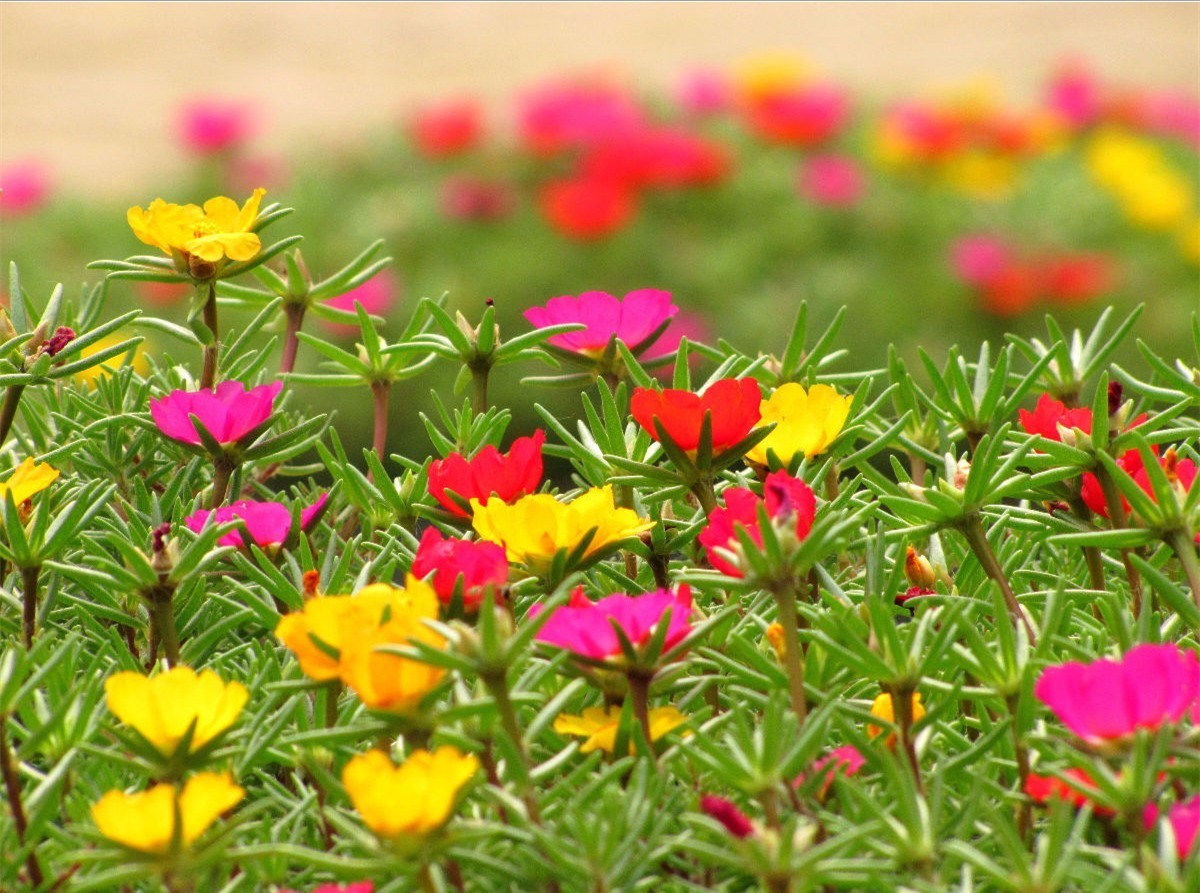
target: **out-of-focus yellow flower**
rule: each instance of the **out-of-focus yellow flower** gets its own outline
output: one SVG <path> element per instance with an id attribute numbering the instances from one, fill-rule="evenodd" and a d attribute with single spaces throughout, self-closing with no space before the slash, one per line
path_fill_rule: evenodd
<path id="1" fill-rule="evenodd" d="M 1195 198 L 1189 180 L 1170 167 L 1160 149 L 1148 140 L 1116 130 L 1107 130 L 1095 135 L 1086 149 L 1086 161 L 1093 178 L 1117 198 L 1127 218 L 1137 226 L 1155 230 L 1178 230 L 1195 214 Z"/>
<path id="2" fill-rule="evenodd" d="M 448 820 L 459 792 L 477 771 L 479 764 L 474 755 L 465 755 L 452 746 L 442 746 L 432 752 L 416 750 L 398 767 L 382 751 L 374 750 L 351 759 L 343 771 L 342 780 L 350 799 L 366 825 L 380 838 L 390 840 L 424 836 L 440 828 Z"/>
<path id="3" fill-rule="evenodd" d="M 535 573 L 546 570 L 559 550 L 575 550 L 590 530 L 595 532 L 582 557 L 588 558 L 619 541 L 642 533 L 654 527 L 654 521 L 641 518 L 632 509 L 615 507 L 612 485 L 591 489 L 569 503 L 562 503 L 549 494 L 536 494 L 525 496 L 510 505 L 493 496 L 485 503 L 472 499 L 473 527 L 483 539 L 504 545 L 510 561 L 523 563 Z"/>
<path id="4" fill-rule="evenodd" d="M 784 53 L 772 53 L 751 56 L 735 64 L 733 72 L 733 81 L 739 93 L 747 99 L 754 100 L 793 90 L 811 79 L 812 69 L 809 63 L 797 55 Z"/>
<path id="5" fill-rule="evenodd" d="M 1012 158 L 990 152 L 966 151 L 945 162 L 942 174 L 948 184 L 966 194 L 981 199 L 1001 199 L 1010 194 L 1018 176 L 1018 165 Z"/>
<path id="6" fill-rule="evenodd" d="M 1117 193 L 1126 216 L 1136 225 L 1150 230 L 1171 230 L 1183 225 L 1193 211 L 1193 192 L 1187 180 L 1173 171 L 1164 169 L 1125 186 Z"/>
<path id="7" fill-rule="evenodd" d="M 871 708 L 871 715 L 889 723 L 896 723 L 892 696 L 887 693 L 883 693 L 875 698 Z M 921 696 L 920 692 L 914 692 L 911 699 L 912 715 L 912 720 L 914 724 L 926 715 L 926 711 L 921 701 Z M 875 725 L 867 725 L 867 734 L 873 738 L 881 734 L 885 729 Z M 890 733 L 885 742 L 888 747 L 893 747 L 896 739 L 895 733 Z"/>
<path id="8" fill-rule="evenodd" d="M 189 729 L 194 726 L 188 753 L 195 753 L 233 725 L 248 699 L 248 690 L 237 681 L 226 683 L 212 670 L 205 670 L 198 674 L 189 667 L 177 666 L 151 678 L 135 672 L 119 672 L 107 679 L 105 684 L 106 702 L 109 709 L 123 724 L 131 727 L 165 756 L 174 756 Z"/>
<path id="9" fill-rule="evenodd" d="M 0 482 L 0 500 L 11 494 L 14 504 L 19 506 L 36 494 L 49 487 L 59 477 L 59 472 L 47 463 L 36 463 L 31 457 L 25 459 L 4 481 Z"/>
<path id="10" fill-rule="evenodd" d="M 438 599 L 431 585 L 410 575 L 403 590 L 380 584 L 368 587 L 350 600 L 364 599 L 366 605 L 376 605 L 361 613 L 356 611 L 343 615 L 341 622 L 339 670 L 341 678 L 369 708 L 385 711 L 402 713 L 411 711 L 441 680 L 445 672 L 443 668 L 375 650 L 382 645 L 405 645 L 421 642 L 436 648 L 444 648 L 445 639 L 423 622 L 437 617 Z M 373 622 L 361 624 L 364 616 Z"/>
<path id="11" fill-rule="evenodd" d="M 90 384 L 100 378 L 108 375 L 125 365 L 131 365 L 138 375 L 145 376 L 149 371 L 149 363 L 141 346 L 136 345 L 132 348 L 108 359 L 97 365 L 76 373 L 74 377 L 77 381 Z M 117 335 L 109 335 L 82 350 L 78 359 L 85 359 L 119 343 L 124 339 Z"/>
<path id="12" fill-rule="evenodd" d="M 228 773 L 203 772 L 192 776 L 180 791 L 173 784 L 158 784 L 144 792 L 128 794 L 118 790 L 108 791 L 92 808 L 91 813 L 96 826 L 105 837 L 124 846 L 149 854 L 167 853 L 176 837 L 176 813 L 180 816 L 179 843 L 189 847 L 220 815 L 240 802 L 245 792 Z"/>
<path id="13" fill-rule="evenodd" d="M 853 399 L 851 395 L 841 395 L 832 387 L 822 384 L 813 385 L 807 392 L 801 384 L 785 383 L 761 404 L 761 419 L 756 428 L 776 422 L 774 430 L 747 453 L 749 460 L 761 465 L 768 465 L 768 450 L 773 451 L 781 463 L 787 466 L 798 453 L 810 458 L 824 452 L 841 431 L 848 416 Z"/>
<path id="14" fill-rule="evenodd" d="M 1193 219 L 1181 229 L 1178 237 L 1180 248 L 1185 258 L 1200 265 L 1200 216 Z"/>
<path id="15" fill-rule="evenodd" d="M 784 663 L 786 658 L 786 642 L 784 630 L 781 624 L 777 622 L 773 622 L 767 628 L 764 635 L 780 663 Z"/>
<path id="16" fill-rule="evenodd" d="M 613 705 L 606 708 L 598 707 L 585 708 L 581 716 L 563 714 L 554 719 L 553 728 L 558 734 L 579 736 L 588 739 L 580 746 L 580 753 L 587 754 L 599 748 L 611 754 L 615 747 L 621 712 L 621 707 Z M 653 708 L 648 714 L 651 740 L 654 743 L 687 721 L 687 717 L 674 706 Z M 634 752 L 630 744 L 630 753 Z"/>
<path id="17" fill-rule="evenodd" d="M 144 210 L 140 207 L 131 207 L 127 213 L 127 220 L 136 237 L 144 243 L 156 247 L 169 256 L 179 254 L 213 263 L 225 258 L 236 261 L 250 260 L 261 251 L 261 241 L 258 235 L 250 231 L 257 217 L 265 189 L 258 188 L 241 208 L 231 198 L 220 196 L 207 200 L 202 209 L 194 204 L 180 205 L 156 199 Z"/>

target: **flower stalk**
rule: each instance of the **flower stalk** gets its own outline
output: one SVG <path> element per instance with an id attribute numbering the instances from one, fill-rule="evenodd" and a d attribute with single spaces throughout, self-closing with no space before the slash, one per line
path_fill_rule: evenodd
<path id="1" fill-rule="evenodd" d="M 790 581 L 771 590 L 778 608 L 779 621 L 784 635 L 783 659 L 789 682 L 789 692 L 792 708 L 799 724 L 803 725 L 807 716 L 807 701 L 804 685 L 804 658 L 799 639 L 799 616 L 796 603 L 797 592 L 795 587 Z"/>
<path id="2" fill-rule="evenodd" d="M 23 629 L 24 643 L 27 650 L 31 648 L 36 631 L 38 592 L 38 585 L 40 573 L 40 565 L 21 568 L 22 582 L 23 614 Z"/>
<path id="3" fill-rule="evenodd" d="M 207 286 L 207 296 L 203 304 L 203 321 L 210 334 L 210 338 L 204 346 L 203 353 L 203 366 L 200 384 L 200 389 L 211 389 L 215 387 L 218 371 L 219 349 L 218 326 L 218 311 L 215 286 L 215 281 L 208 281 Z"/>
<path id="4" fill-rule="evenodd" d="M 19 846 L 25 846 L 28 827 L 28 821 L 23 806 L 20 783 L 15 759 L 7 738 L 7 727 L 8 715 L 0 712 L 0 773 L 3 777 L 8 805 L 11 812 Z M 46 881 L 35 850 L 32 846 L 26 859 L 26 872 L 33 890 L 39 887 Z"/>

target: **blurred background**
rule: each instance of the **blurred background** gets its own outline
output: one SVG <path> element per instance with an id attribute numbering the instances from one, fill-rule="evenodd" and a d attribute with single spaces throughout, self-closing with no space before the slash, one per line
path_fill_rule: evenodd
<path id="1" fill-rule="evenodd" d="M 26 290 L 40 303 L 55 282 L 97 281 L 88 260 L 144 253 L 124 223 L 125 209 L 153 200 L 198 201 L 222 192 L 243 202 L 256 185 L 297 211 L 268 235 L 304 234 L 304 259 L 315 275 L 332 273 L 379 236 L 395 266 L 338 303 L 360 300 L 398 331 L 421 296 L 448 293 L 450 306 L 477 320 L 486 298 L 496 300 L 503 334 L 527 330 L 521 312 L 556 295 L 653 287 L 671 291 L 682 313 L 671 335 L 728 340 L 745 351 L 776 351 L 801 299 L 809 302 L 817 325 L 849 307 L 845 371 L 879 368 L 892 342 L 910 362 L 920 346 L 938 358 L 955 342 L 969 352 L 1010 332 L 1042 334 L 1046 311 L 1070 325 L 1088 326 L 1105 306 L 1148 308 L 1135 333 L 1164 354 L 1189 355 L 1185 318 L 1200 305 L 1200 110 L 1200 4 L 821 3 L 7 4 L 0 8 L 0 261 L 18 261 Z M 412 411 L 428 407 L 431 387 L 446 393 L 455 370 L 446 368 L 397 387 L 391 447 L 419 456 L 431 448 Z M 187 293 L 124 283 L 111 288 L 111 313 L 136 305 L 173 320 L 186 315 Z M 310 397 L 319 406 L 338 407 L 352 442 L 368 440 L 370 395 L 326 393 Z M 521 376 L 552 371 L 525 366 L 498 370 L 496 399 L 521 403 L 511 435 L 535 426 L 528 392 L 515 399 Z M 539 388 L 531 397 L 566 415 L 578 410 L 578 394 Z M 352 347 L 355 333 L 318 327 L 307 327 Z M 302 348 L 299 369 L 316 370 L 316 357 Z M 147 344 L 147 352 L 182 352 L 177 345 Z"/>

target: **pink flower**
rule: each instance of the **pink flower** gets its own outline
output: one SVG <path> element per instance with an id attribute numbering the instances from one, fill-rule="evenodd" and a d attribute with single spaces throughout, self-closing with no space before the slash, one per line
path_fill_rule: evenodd
<path id="1" fill-rule="evenodd" d="M 467 175 L 458 175 L 447 178 L 442 185 L 440 195 L 440 205 L 443 214 L 450 219 L 465 220 L 494 221 L 507 216 L 515 204 L 515 197 L 510 186 L 503 182 L 487 180 Z"/>
<path id="2" fill-rule="evenodd" d="M 325 305 L 343 311 L 354 312 L 356 303 L 361 304 L 368 314 L 384 316 L 394 306 L 401 292 L 401 284 L 396 274 L 388 269 L 383 269 L 369 279 L 349 291 L 324 301 Z M 327 327 L 338 331 L 355 332 L 359 330 L 358 325 L 322 320 Z"/>
<path id="3" fill-rule="evenodd" d="M 29 159 L 10 164 L 0 169 L 0 213 L 11 216 L 19 216 L 36 210 L 45 200 L 50 187 L 50 178 L 46 167 L 39 161 Z"/>
<path id="4" fill-rule="evenodd" d="M 1183 650 L 1173 644 L 1143 644 L 1130 649 L 1120 661 L 1103 659 L 1087 664 L 1072 662 L 1044 669 L 1036 684 L 1035 693 L 1075 735 L 1089 744 L 1100 744 L 1132 735 L 1139 729 L 1155 729 L 1164 724 L 1178 722 L 1192 707 L 1200 691 L 1200 660 L 1194 652 Z"/>
<path id="5" fill-rule="evenodd" d="M 768 475 L 764 483 L 764 499 L 746 488 L 731 488 L 723 491 L 724 507 L 716 507 L 709 516 L 707 525 L 697 538 L 705 548 L 709 563 L 716 569 L 729 576 L 743 578 L 745 570 L 720 552 L 740 553 L 740 545 L 735 531 L 737 527 L 742 527 L 754 543 L 761 546 L 762 534 L 759 528 L 758 507 L 764 503 L 769 518 L 783 520 L 794 516 L 794 532 L 797 540 L 803 540 L 810 531 L 815 517 L 816 505 L 815 494 L 804 481 L 792 477 L 782 470 Z"/>
<path id="6" fill-rule="evenodd" d="M 233 443 L 252 431 L 270 418 L 275 400 L 284 385 L 281 381 L 248 389 L 240 381 L 224 381 L 212 390 L 189 391 L 177 390 L 165 396 L 150 401 L 151 416 L 161 432 L 169 438 L 185 444 L 200 445 L 201 439 L 189 416 L 194 414 L 206 430 L 221 444 Z"/>
<path id="7" fill-rule="evenodd" d="M 700 807 L 703 812 L 720 823 L 732 837 L 743 839 L 753 835 L 756 832 L 751 820 L 731 801 L 725 798 L 712 795 L 701 796 Z"/>
<path id="8" fill-rule="evenodd" d="M 181 107 L 177 122 L 177 132 L 180 140 L 187 149 L 199 155 L 213 155 L 236 148 L 247 141 L 256 127 L 252 109 L 249 104 L 214 98 L 202 98 L 188 102 Z"/>
<path id="9" fill-rule="evenodd" d="M 313 889 L 310 893 L 375 893 L 372 881 L 360 881 L 343 885 L 339 884 L 324 884 Z M 296 893 L 296 891 L 288 890 L 281 890 L 280 893 Z"/>
<path id="10" fill-rule="evenodd" d="M 687 113 L 696 116 L 709 116 L 723 111 L 730 106 L 732 98 L 731 86 L 726 76 L 719 71 L 708 69 L 698 69 L 686 75 L 676 92 L 676 102 Z"/>
<path id="11" fill-rule="evenodd" d="M 575 590 L 568 604 L 556 608 L 537 634 L 536 640 L 569 650 L 579 656 L 596 661 L 604 661 L 623 656 L 614 625 L 618 627 L 635 647 L 643 646 L 652 636 L 669 611 L 670 617 L 663 647 L 666 651 L 688 635 L 691 629 L 692 599 L 689 586 L 683 585 L 674 591 L 665 590 L 634 596 L 619 593 L 607 596 L 594 603 L 583 594 L 582 588 Z M 531 618 L 541 612 L 543 606 L 535 605 L 530 610 Z"/>
<path id="12" fill-rule="evenodd" d="M 785 91 L 772 92 L 749 100 L 744 110 L 748 125 L 758 136 L 768 142 L 799 147 L 807 147 L 822 143 L 834 136 L 842 128 L 849 114 L 849 101 L 845 90 L 831 85 L 814 85 Z"/>
<path id="13" fill-rule="evenodd" d="M 1168 812 L 1167 821 L 1171 826 L 1179 859 L 1185 861 L 1192 853 L 1200 832 L 1200 794 L 1187 800 L 1173 805 Z M 1144 821 L 1148 831 L 1158 822 L 1160 811 L 1156 804 L 1147 804 L 1144 814 Z"/>
<path id="14" fill-rule="evenodd" d="M 644 119 L 643 113 L 634 100 L 621 90 L 604 84 L 552 84 L 524 97 L 521 103 L 518 127 L 522 141 L 531 152 L 543 155 L 556 153 L 565 149 L 582 147 L 641 127 Z"/>
<path id="15" fill-rule="evenodd" d="M 840 772 L 846 777 L 853 777 L 865 764 L 865 759 L 853 745 L 842 745 L 814 762 L 809 771 L 813 775 L 822 775 L 826 776 L 819 793 L 822 798 L 832 783 L 834 776 Z M 793 783 L 793 787 L 800 787 L 809 776 L 809 773 L 801 773 Z"/>
<path id="16" fill-rule="evenodd" d="M 415 555 L 411 569 L 413 575 L 423 579 L 433 574 L 431 582 L 440 602 L 446 606 L 452 603 L 456 586 L 461 578 L 463 608 L 469 611 L 477 610 L 487 588 L 491 585 L 497 592 L 508 581 L 508 564 L 504 547 L 495 543 L 443 537 L 435 527 L 429 527 L 424 533 Z"/>
<path id="17" fill-rule="evenodd" d="M 583 330 L 554 335 L 548 339 L 549 343 L 566 350 L 594 357 L 602 354 L 614 336 L 635 350 L 679 309 L 671 303 L 671 293 L 655 289 L 641 289 L 630 292 L 620 299 L 606 293 L 597 291 L 585 292 L 577 297 L 565 296 L 551 298 L 544 307 L 532 307 L 523 314 L 537 329 L 565 323 L 581 323 L 587 326 Z"/>
<path id="18" fill-rule="evenodd" d="M 865 188 L 864 176 L 857 162 L 847 156 L 831 155 L 811 157 L 801 170 L 798 184 L 801 194 L 818 204 L 830 207 L 848 208 L 854 205 L 862 198 Z"/>
<path id="19" fill-rule="evenodd" d="M 1055 112 L 1073 128 L 1085 127 L 1096 121 L 1102 110 L 1102 96 L 1100 84 L 1092 71 L 1076 63 L 1069 63 L 1060 69 L 1048 86 L 1046 101 L 1050 109 Z"/>
<path id="20" fill-rule="evenodd" d="M 952 244 L 950 251 L 951 266 L 955 274 L 963 283 L 974 286 L 984 286 L 994 281 L 997 276 L 1011 265 L 1014 259 L 1008 246 L 998 238 L 986 235 L 971 235 L 962 237 Z"/>
<path id="21" fill-rule="evenodd" d="M 213 510 L 200 510 L 186 518 L 186 525 L 197 534 L 212 520 L 218 525 L 233 521 L 241 521 L 250 537 L 262 549 L 284 543 L 290 531 L 293 513 L 281 503 L 242 500 Z M 322 494 L 314 504 L 302 510 L 300 517 L 300 529 L 306 531 L 322 510 L 327 499 L 327 494 Z M 218 545 L 242 548 L 245 544 L 240 531 L 234 530 L 218 539 Z"/>

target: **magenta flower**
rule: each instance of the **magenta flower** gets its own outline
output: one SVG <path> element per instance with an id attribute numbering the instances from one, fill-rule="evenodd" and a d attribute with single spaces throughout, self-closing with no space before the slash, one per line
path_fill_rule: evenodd
<path id="1" fill-rule="evenodd" d="M 671 293 L 654 289 L 641 289 L 630 292 L 620 299 L 603 292 L 585 292 L 577 297 L 565 296 L 551 298 L 544 307 L 535 307 L 525 311 L 524 316 L 534 326 L 540 328 L 567 323 L 581 323 L 587 327 L 582 330 L 555 335 L 548 339 L 549 343 L 566 350 L 594 357 L 602 354 L 613 337 L 618 338 L 631 349 L 636 349 L 679 310 L 671 302 Z"/>
<path id="2" fill-rule="evenodd" d="M 412 563 L 411 574 L 423 579 L 432 574 L 431 583 L 440 602 L 445 605 L 451 605 L 457 583 L 461 578 L 463 608 L 469 611 L 477 610 L 489 585 L 497 591 L 507 583 L 509 568 L 504 547 L 495 543 L 443 537 L 435 527 L 429 527 L 423 535 Z"/>
<path id="3" fill-rule="evenodd" d="M 233 443 L 255 429 L 271 416 L 275 400 L 283 386 L 282 381 L 247 389 L 240 381 L 226 381 L 219 383 L 215 389 L 194 391 L 176 390 L 165 396 L 150 401 L 151 416 L 161 432 L 169 438 L 185 444 L 200 445 L 201 439 L 189 416 L 196 416 L 204 428 L 221 444 Z"/>
<path id="4" fill-rule="evenodd" d="M 678 87 L 676 93 L 676 102 L 686 112 L 697 117 L 717 114 L 729 108 L 732 102 L 732 89 L 728 79 L 721 71 L 710 69 L 697 69 L 687 74 Z"/>
<path id="5" fill-rule="evenodd" d="M 1035 686 L 1035 695 L 1046 704 L 1069 729 L 1085 742 L 1095 744 L 1122 739 L 1141 729 L 1155 729 L 1166 723 L 1177 723 L 1193 706 L 1200 694 L 1200 660 L 1194 652 L 1185 651 L 1173 644 L 1143 644 L 1133 648 L 1119 661 L 1104 659 L 1087 664 L 1072 662 L 1044 669 Z"/>
<path id="6" fill-rule="evenodd" d="M 38 161 L 29 159 L 4 166 L 0 171 L 0 214 L 17 216 L 29 213 L 35 210 L 44 202 L 50 187 L 50 179 L 45 165 Z"/>
<path id="7" fill-rule="evenodd" d="M 811 775 L 820 775 L 826 777 L 819 794 L 822 798 L 832 783 L 834 776 L 840 772 L 847 778 L 856 775 L 865 764 L 865 759 L 853 745 L 842 745 L 815 761 L 810 768 Z M 793 783 L 793 787 L 800 787 L 809 776 L 809 773 L 801 773 Z"/>
<path id="8" fill-rule="evenodd" d="M 644 115 L 635 100 L 622 90 L 601 83 L 551 84 L 527 95 L 521 101 L 518 128 L 522 142 L 532 152 L 539 155 L 551 155 L 567 149 L 591 145 L 599 141 L 640 128 L 643 124 Z"/>
<path id="9" fill-rule="evenodd" d="M 798 184 L 800 194 L 817 204 L 828 207 L 848 208 L 857 204 L 864 194 L 866 186 L 864 176 L 857 162 L 847 156 L 833 155 L 824 155 L 811 157 L 801 169 Z"/>
<path id="10" fill-rule="evenodd" d="M 310 893 L 375 893 L 372 881 L 360 881 L 343 885 L 339 884 L 324 884 L 313 889 Z M 296 893 L 296 891 L 288 890 L 281 890 L 280 893 Z"/>
<path id="11" fill-rule="evenodd" d="M 368 314 L 383 316 L 394 306 L 401 292 L 401 284 L 398 278 L 392 271 L 384 269 L 353 289 L 324 302 L 325 306 L 348 312 L 355 312 L 355 305 L 359 303 Z M 329 328 L 341 331 L 354 332 L 359 331 L 358 325 L 322 320 Z"/>
<path id="12" fill-rule="evenodd" d="M 177 123 L 177 133 L 182 144 L 189 150 L 200 155 L 212 155 L 238 147 L 250 137 L 256 125 L 249 104 L 214 98 L 200 98 L 186 103 L 181 107 Z"/>
<path id="13" fill-rule="evenodd" d="M 707 526 L 699 534 L 698 541 L 704 546 L 709 562 L 716 570 L 733 577 L 745 577 L 745 569 L 734 556 L 741 556 L 741 547 L 735 528 L 741 527 L 756 545 L 762 546 L 762 533 L 759 527 L 758 506 L 764 503 L 769 518 L 776 522 L 787 521 L 789 528 L 793 525 L 796 539 L 803 540 L 811 530 L 815 518 L 816 506 L 815 494 L 805 482 L 781 470 L 768 475 L 764 482 L 764 496 L 760 497 L 748 488 L 728 488 L 722 494 L 725 505 L 713 509 L 708 518 Z"/>
<path id="14" fill-rule="evenodd" d="M 280 503 L 243 500 L 213 510 L 199 510 L 185 519 L 188 527 L 198 534 L 214 518 L 214 523 L 221 524 L 233 521 L 241 521 L 250 537 L 262 549 L 281 544 L 286 540 L 291 527 L 292 512 Z M 314 504 L 302 510 L 300 517 L 301 530 L 308 530 L 314 519 L 321 513 L 328 495 L 323 493 Z M 245 545 L 241 532 L 235 529 L 218 539 L 218 545 L 241 548 Z"/>
<path id="15" fill-rule="evenodd" d="M 750 818 L 743 813 L 738 806 L 728 799 L 712 795 L 703 795 L 700 801 L 700 807 L 702 811 L 717 821 L 735 838 L 742 839 L 752 836 L 756 831 Z"/>
<path id="16" fill-rule="evenodd" d="M 1200 794 L 1187 800 L 1173 805 L 1167 815 L 1167 820 L 1171 827 L 1175 841 L 1177 853 L 1180 860 L 1187 859 L 1195 847 L 1197 839 L 1200 834 Z M 1160 811 L 1156 804 L 1147 804 L 1144 814 L 1145 825 L 1148 831 L 1157 823 Z"/>
<path id="17" fill-rule="evenodd" d="M 959 280 L 968 285 L 983 286 L 994 280 L 1001 272 L 1010 267 L 1013 261 L 1012 253 L 1007 245 L 1001 240 L 995 237 L 986 235 L 969 235 L 959 239 L 950 247 L 950 260 L 952 269 Z"/>
<path id="18" fill-rule="evenodd" d="M 594 603 L 583 594 L 582 587 L 574 591 L 568 604 L 556 608 L 537 634 L 536 640 L 568 650 L 583 658 L 601 662 L 621 657 L 622 653 L 615 627 L 619 627 L 635 648 L 644 645 L 653 635 L 665 616 L 670 612 L 669 624 L 663 647 L 666 651 L 687 636 L 691 629 L 692 599 L 689 586 L 683 585 L 673 592 L 665 590 L 634 596 L 619 593 L 607 596 Z M 540 604 L 530 609 L 530 616 L 534 617 L 543 609 Z"/>

